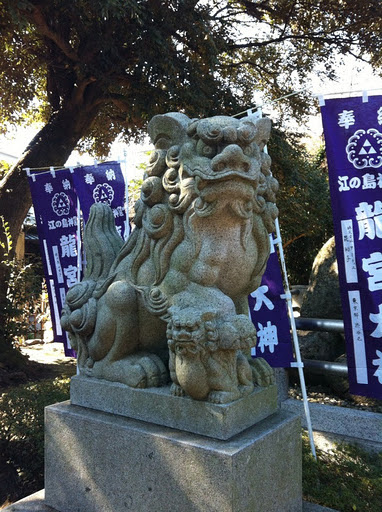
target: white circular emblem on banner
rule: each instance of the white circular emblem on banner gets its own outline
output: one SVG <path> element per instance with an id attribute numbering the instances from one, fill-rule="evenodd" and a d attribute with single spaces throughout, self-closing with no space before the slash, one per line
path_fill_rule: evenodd
<path id="1" fill-rule="evenodd" d="M 70 211 L 70 201 L 68 196 L 64 192 L 60 192 L 55 194 L 52 199 L 52 208 L 54 212 L 56 215 L 61 216 L 68 215 Z"/>
<path id="2" fill-rule="evenodd" d="M 108 184 L 106 183 L 102 183 L 104 184 L 98 184 L 95 188 L 93 192 L 93 196 L 94 200 L 96 203 L 100 203 L 100 202 L 108 204 L 110 207 L 114 197 L 114 191 L 112 187 Z"/>
<path id="3" fill-rule="evenodd" d="M 348 159 L 356 169 L 363 169 L 367 167 L 377 168 L 382 166 L 382 134 L 372 127 L 366 131 L 362 129 L 358 130 L 349 138 L 346 150 Z"/>

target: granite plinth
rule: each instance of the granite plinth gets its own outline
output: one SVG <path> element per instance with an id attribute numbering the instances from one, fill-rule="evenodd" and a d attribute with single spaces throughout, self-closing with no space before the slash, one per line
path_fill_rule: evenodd
<path id="1" fill-rule="evenodd" d="M 203 401 L 198 401 L 185 397 L 178 397 L 171 395 L 169 386 L 160 388 L 134 389 L 123 384 L 97 379 L 79 376 L 74 376 L 71 381 L 71 390 L 70 395 L 72 404 L 88 408 L 119 415 L 210 437 L 225 440 L 239 433 L 277 411 L 277 391 L 276 384 L 266 388 L 257 388 L 249 395 L 239 400 L 226 404 L 215 404 Z"/>
<path id="2" fill-rule="evenodd" d="M 57 512 L 57 510 L 50 507 L 45 503 L 45 492 L 46 491 L 42 490 L 21 500 L 5 508 L 3 512 Z M 316 504 L 303 501 L 303 512 L 337 512 L 337 511 Z"/>
<path id="3" fill-rule="evenodd" d="M 218 440 L 77 406 L 65 402 L 46 408 L 45 503 L 61 512 L 146 512 L 150 510 L 157 512 L 270 512 L 302 512 L 301 484 L 301 438 L 299 418 L 295 415 L 280 411 L 227 441 Z"/>

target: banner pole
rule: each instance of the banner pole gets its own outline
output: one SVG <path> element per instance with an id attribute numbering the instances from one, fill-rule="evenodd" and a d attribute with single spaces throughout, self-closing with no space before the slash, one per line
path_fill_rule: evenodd
<path id="1" fill-rule="evenodd" d="M 81 226 L 81 208 L 79 199 L 77 196 L 77 280 L 78 284 L 81 280 L 82 266 L 82 247 Z"/>
<path id="2" fill-rule="evenodd" d="M 282 246 L 281 235 L 278 218 L 275 220 L 277 248 L 278 247 L 285 284 L 285 296 L 287 303 L 290 319 L 291 326 L 296 359 L 297 363 L 291 363 L 291 367 L 297 367 L 299 376 L 303 399 L 304 409 L 306 418 L 309 437 L 312 454 L 317 461 L 317 459 L 313 435 L 313 431 L 312 426 L 306 389 L 303 367 L 299 345 L 295 320 L 293 312 L 293 308 L 287 273 L 283 248 Z"/>
<path id="3" fill-rule="evenodd" d="M 126 148 L 124 148 L 123 153 L 124 156 L 123 161 L 123 172 L 122 172 L 125 183 L 125 235 L 124 237 L 126 241 L 130 234 L 129 211 L 129 181 L 128 177 L 127 158 L 127 152 Z"/>

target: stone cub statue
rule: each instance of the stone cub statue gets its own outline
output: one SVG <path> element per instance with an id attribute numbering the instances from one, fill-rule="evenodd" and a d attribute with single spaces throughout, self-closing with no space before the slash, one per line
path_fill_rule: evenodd
<path id="1" fill-rule="evenodd" d="M 214 403 L 223 403 L 230 402 L 251 393 L 254 388 L 251 368 L 248 359 L 242 354 L 241 349 L 247 349 L 254 345 L 256 338 L 256 334 L 252 324 L 248 317 L 241 315 L 236 316 L 232 322 L 223 322 L 219 324 L 217 312 L 203 312 L 199 310 L 190 308 L 180 309 L 172 307 L 169 311 L 171 315 L 167 330 L 168 343 L 170 351 L 169 368 L 172 381 L 172 393 L 178 396 L 188 395 L 195 399 L 202 400 L 207 400 Z"/>

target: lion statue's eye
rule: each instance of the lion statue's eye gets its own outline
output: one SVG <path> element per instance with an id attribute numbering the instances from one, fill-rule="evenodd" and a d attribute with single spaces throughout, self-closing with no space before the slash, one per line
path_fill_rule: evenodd
<path id="1" fill-rule="evenodd" d="M 210 158 L 212 158 L 216 155 L 217 151 L 215 147 L 211 145 L 207 145 L 204 141 L 200 139 L 197 144 L 196 149 L 197 153 L 202 156 Z"/>

